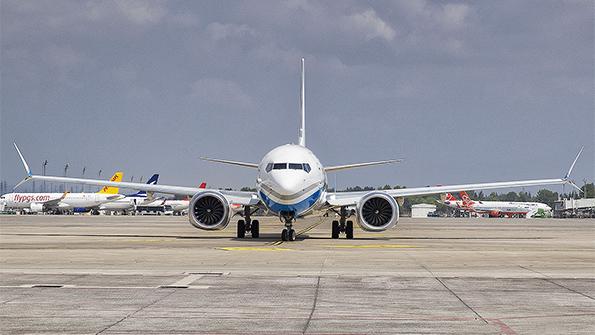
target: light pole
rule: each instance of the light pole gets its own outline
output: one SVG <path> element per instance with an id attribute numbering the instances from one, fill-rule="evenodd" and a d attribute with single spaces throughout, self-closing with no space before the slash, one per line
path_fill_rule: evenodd
<path id="1" fill-rule="evenodd" d="M 67 177 L 67 172 L 69 167 L 69 163 L 66 163 L 64 169 L 64 177 Z M 63 188 L 63 192 L 66 192 L 66 183 L 64 183 Z"/>
<path id="2" fill-rule="evenodd" d="M 42 168 L 42 173 L 44 177 L 46 174 L 46 167 L 48 163 L 47 159 L 43 161 Z M 44 179 L 43 186 L 43 192 L 47 192 L 46 183 Z"/>
<path id="3" fill-rule="evenodd" d="M 86 170 L 86 166 L 84 166 L 82 170 L 82 178 L 84 179 L 85 174 Z M 85 185 L 81 185 L 83 186 L 81 187 L 83 194 L 85 191 Z"/>
<path id="4" fill-rule="evenodd" d="M 98 173 L 98 179 L 100 179 L 101 178 L 102 170 L 100 169 Z"/>

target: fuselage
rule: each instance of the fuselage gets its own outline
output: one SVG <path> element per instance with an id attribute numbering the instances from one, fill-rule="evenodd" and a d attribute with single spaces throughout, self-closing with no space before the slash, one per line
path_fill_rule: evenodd
<path id="1" fill-rule="evenodd" d="M 474 201 L 470 206 L 474 211 L 481 212 L 489 212 L 498 211 L 504 214 L 526 214 L 530 212 L 534 211 L 538 209 L 542 209 L 546 211 L 551 211 L 551 208 L 547 205 L 542 203 L 532 202 L 517 202 L 495 201 Z"/>
<path id="2" fill-rule="evenodd" d="M 520 202 L 498 201 L 477 201 L 465 202 L 461 200 L 451 201 L 446 200 L 443 203 L 448 206 L 454 208 L 477 212 L 478 213 L 498 213 L 504 215 L 515 215 L 513 214 L 525 215 L 529 213 L 534 213 L 540 210 L 547 212 L 551 212 L 551 207 L 545 204 L 536 202 Z"/>
<path id="3" fill-rule="evenodd" d="M 53 208 L 67 209 L 89 207 L 94 207 L 111 200 L 108 199 L 118 195 L 110 194 L 88 193 L 68 193 L 64 197 L 64 193 L 9 193 L 2 196 L 2 200 L 7 208 L 30 208 L 32 204 L 42 204 L 46 202 L 59 199 L 63 197 Z"/>
<path id="4" fill-rule="evenodd" d="M 264 156 L 259 165 L 256 183 L 258 195 L 263 204 L 274 214 L 290 213 L 295 217 L 306 215 L 313 211 L 322 204 L 326 192 L 327 180 L 325 170 L 316 156 L 308 148 L 298 145 L 288 144 L 274 148 Z"/>

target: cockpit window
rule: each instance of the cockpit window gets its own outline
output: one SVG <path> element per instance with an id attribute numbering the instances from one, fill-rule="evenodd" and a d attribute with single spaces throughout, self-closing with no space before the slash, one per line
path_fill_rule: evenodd
<path id="1" fill-rule="evenodd" d="M 304 163 L 303 166 L 304 171 L 308 173 L 311 171 L 310 165 L 308 163 Z"/>
<path id="2" fill-rule="evenodd" d="M 311 171 L 311 166 L 307 163 L 268 163 L 265 169 L 266 172 L 270 172 L 272 170 L 281 170 L 285 169 L 296 170 L 302 170 L 308 173 Z"/>

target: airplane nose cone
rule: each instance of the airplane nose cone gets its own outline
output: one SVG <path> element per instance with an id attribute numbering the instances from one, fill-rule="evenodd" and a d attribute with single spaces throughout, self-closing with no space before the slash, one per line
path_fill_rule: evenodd
<path id="1" fill-rule="evenodd" d="M 301 186 L 300 180 L 296 178 L 292 178 L 288 176 L 280 176 L 277 178 L 275 178 L 275 183 L 277 187 L 277 192 L 286 195 L 290 195 L 300 191 Z"/>

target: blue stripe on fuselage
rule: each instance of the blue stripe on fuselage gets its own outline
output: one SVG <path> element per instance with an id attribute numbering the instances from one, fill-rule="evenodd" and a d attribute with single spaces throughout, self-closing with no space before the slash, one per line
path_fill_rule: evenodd
<path id="1" fill-rule="evenodd" d="M 294 212 L 296 216 L 307 211 L 309 209 L 317 202 L 321 195 L 323 189 L 319 189 L 307 198 L 297 203 L 293 204 L 281 204 L 274 201 L 266 195 L 261 190 L 260 195 L 261 199 L 266 206 L 274 213 L 279 214 L 281 211 Z"/>

